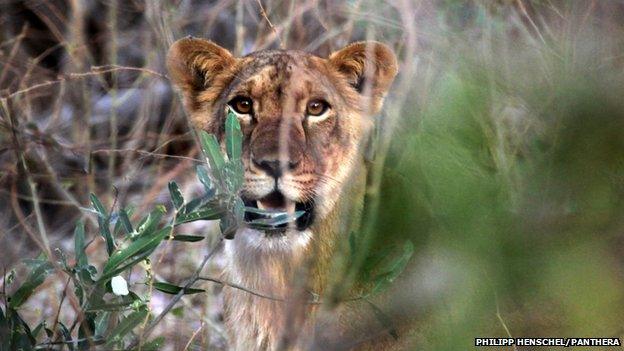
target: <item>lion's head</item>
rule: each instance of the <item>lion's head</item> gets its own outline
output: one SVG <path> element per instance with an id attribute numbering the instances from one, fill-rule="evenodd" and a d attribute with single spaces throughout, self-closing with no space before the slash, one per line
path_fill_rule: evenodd
<path id="1" fill-rule="evenodd" d="M 324 59 L 305 52 L 288 50 L 269 50 L 256 52 L 237 59 L 227 50 L 207 40 L 187 38 L 177 41 L 170 50 L 167 62 L 171 77 L 183 94 L 186 106 L 196 127 L 214 134 L 222 141 L 227 108 L 231 108 L 239 118 L 244 136 L 243 161 L 245 168 L 245 182 L 242 195 L 248 206 L 289 211 L 304 210 L 305 214 L 297 220 L 296 229 L 301 231 L 327 215 L 335 205 L 349 176 L 362 161 L 362 145 L 373 125 L 372 116 L 379 111 L 384 97 L 397 72 L 396 57 L 389 48 L 379 42 L 360 42 L 349 45 Z"/>

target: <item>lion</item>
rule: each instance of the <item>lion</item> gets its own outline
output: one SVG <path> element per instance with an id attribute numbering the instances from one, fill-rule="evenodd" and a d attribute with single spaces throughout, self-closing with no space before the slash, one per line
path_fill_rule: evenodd
<path id="1" fill-rule="evenodd" d="M 208 40 L 188 37 L 175 42 L 169 50 L 167 64 L 171 79 L 183 96 L 184 104 L 195 127 L 213 134 L 223 143 L 225 121 L 228 110 L 232 110 L 240 121 L 243 137 L 243 160 L 245 179 L 241 195 L 247 206 L 268 210 L 303 211 L 303 215 L 283 230 L 264 232 L 247 228 L 239 230 L 233 239 L 225 241 L 224 254 L 227 259 L 223 279 L 246 290 L 224 286 L 224 319 L 232 348 L 238 350 L 306 349 L 338 347 L 340 343 L 327 341 L 333 337 L 339 339 L 349 335 L 354 320 L 363 318 L 358 310 L 348 309 L 336 318 L 319 318 L 319 304 L 307 302 L 314 297 L 322 297 L 328 288 L 332 258 L 336 251 L 341 234 L 348 227 L 343 218 L 353 218 L 357 221 L 362 208 L 366 186 L 367 168 L 364 151 L 385 97 L 398 71 L 397 59 L 389 46 L 373 41 L 352 43 L 324 58 L 303 51 L 287 50 L 264 50 L 236 58 L 227 50 Z M 328 328 L 333 332 L 323 334 L 322 330 Z M 377 345 L 389 344 L 385 340 Z"/>

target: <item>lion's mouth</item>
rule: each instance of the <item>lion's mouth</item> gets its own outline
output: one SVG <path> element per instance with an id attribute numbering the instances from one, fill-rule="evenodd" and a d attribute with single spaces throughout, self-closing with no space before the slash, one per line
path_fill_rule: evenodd
<path id="1" fill-rule="evenodd" d="M 254 200 L 243 197 L 243 199 L 245 206 L 255 208 L 262 210 L 292 213 L 303 210 L 304 214 L 297 218 L 295 222 L 297 230 L 302 231 L 310 227 L 314 219 L 314 206 L 313 202 L 295 202 L 288 199 L 279 191 L 276 190 L 266 196 L 256 200 Z M 245 220 L 249 222 L 261 218 L 261 215 L 248 211 L 245 214 Z M 277 232 L 281 229 L 285 230 L 291 223 L 284 223 L 276 226 Z"/>

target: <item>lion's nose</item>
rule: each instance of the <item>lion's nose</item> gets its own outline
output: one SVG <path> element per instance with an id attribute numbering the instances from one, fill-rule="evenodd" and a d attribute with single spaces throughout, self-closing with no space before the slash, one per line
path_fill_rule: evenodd
<path id="1" fill-rule="evenodd" d="M 281 177 L 284 170 L 293 171 L 298 165 L 300 161 L 292 161 L 282 162 L 278 159 L 273 159 L 259 158 L 261 159 L 254 158 L 252 160 L 255 166 L 262 170 L 272 177 L 277 178 Z"/>

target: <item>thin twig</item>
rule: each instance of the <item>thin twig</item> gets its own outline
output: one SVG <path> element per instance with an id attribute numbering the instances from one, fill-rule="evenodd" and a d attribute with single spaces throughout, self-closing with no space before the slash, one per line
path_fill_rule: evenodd
<path id="1" fill-rule="evenodd" d="M 91 154 L 100 153 L 115 153 L 132 152 L 147 156 L 157 157 L 162 158 L 170 158 L 177 159 L 186 160 L 198 163 L 207 163 L 207 161 L 203 161 L 192 157 L 184 156 L 173 155 L 158 153 L 143 150 L 135 149 L 98 149 L 92 151 Z"/>
<path id="2" fill-rule="evenodd" d="M 278 42 L 281 49 L 284 49 L 284 46 L 279 35 L 277 30 L 268 17 L 268 16 L 260 0 L 256 0 L 258 5 L 259 5 L 261 14 L 263 17 L 267 22 L 269 26 L 272 30 Z"/>
<path id="3" fill-rule="evenodd" d="M 22 41 L 25 36 L 29 26 L 28 21 L 27 23 L 23 25 L 20 33 L 16 38 L 15 42 L 10 52 L 7 62 L 11 62 L 17 53 L 19 47 Z M 4 80 L 4 79 L 8 70 L 8 65 L 6 65 L 0 74 L 0 86 Z"/>
<path id="4" fill-rule="evenodd" d="M 516 2 L 522 13 L 526 18 L 529 22 L 532 27 L 535 31 L 539 38 L 542 43 L 542 44 L 547 45 L 545 38 L 543 37 L 539 28 L 533 20 L 529 14 L 522 0 L 516 0 Z"/>
<path id="5" fill-rule="evenodd" d="M 242 286 L 238 284 L 211 277 L 201 276 L 197 278 L 199 280 L 208 281 L 223 285 L 224 286 L 233 288 L 250 294 L 259 297 L 267 299 L 274 301 L 283 302 L 287 302 L 288 300 L 283 298 L 271 296 Z M 368 295 L 360 295 L 342 300 L 338 302 L 353 302 L 359 300 L 364 299 L 368 297 Z M 324 303 L 317 298 L 313 300 L 305 301 L 305 304 L 314 305 L 320 305 Z"/>
<path id="6" fill-rule="evenodd" d="M 56 80 L 44 82 L 16 91 L 5 96 L 4 98 L 9 99 L 13 98 L 16 96 L 24 94 L 34 90 L 58 84 L 65 81 L 76 80 L 84 78 L 122 70 L 137 71 L 145 72 L 156 75 L 164 79 L 168 79 L 165 75 L 148 69 L 138 67 L 116 66 L 118 65 L 110 66 L 94 66 L 91 71 L 80 73 L 69 73 Z"/>
<path id="7" fill-rule="evenodd" d="M 498 297 L 496 291 L 494 291 L 494 295 L 496 310 L 496 315 L 502 326 L 507 334 L 509 338 L 513 338 L 513 337 L 509 329 L 500 312 L 500 309 L 498 301 Z M 514 351 L 518 351 L 517 347 L 518 346 L 514 345 L 513 346 Z"/>
<path id="8" fill-rule="evenodd" d="M 204 322 L 202 321 L 199 327 L 192 335 L 183 350 L 184 351 L 188 350 L 191 345 L 193 341 L 199 333 L 204 327 Z"/>
<path id="9" fill-rule="evenodd" d="M 35 348 L 37 350 L 49 350 L 50 346 L 59 345 L 72 345 L 86 341 L 89 341 L 92 345 L 96 345 L 104 342 L 106 340 L 104 339 L 97 339 L 91 338 L 85 337 L 87 338 L 81 338 L 69 340 L 54 341 L 46 342 L 36 345 Z"/>
<path id="10" fill-rule="evenodd" d="M 19 140 L 15 131 L 15 122 L 13 117 L 9 110 L 6 98 L 0 101 L 1 106 L 0 106 L 6 115 L 13 131 L 12 135 L 13 137 L 13 141 L 16 147 L 16 156 L 24 170 L 27 182 L 33 201 L 32 201 L 38 228 L 41 239 L 40 244 L 44 247 L 41 247 L 48 260 L 52 261 L 52 254 L 49 247 L 49 242 L 45 225 L 41 211 L 39 200 L 37 193 L 36 185 L 33 179 L 21 148 Z"/>
<path id="11" fill-rule="evenodd" d="M 38 239 L 36 234 L 27 222 L 26 220 L 32 213 L 27 216 L 25 216 L 17 200 L 17 192 L 16 181 L 13 181 L 12 185 L 11 196 L 11 205 L 20 225 L 23 227 L 26 233 L 29 237 L 39 248 L 43 253 L 45 250 L 43 243 Z"/>
<path id="12" fill-rule="evenodd" d="M 218 241 L 208 254 L 205 255 L 202 261 L 196 270 L 183 287 L 169 302 L 168 304 L 159 315 L 154 318 L 133 341 L 127 349 L 133 349 L 142 342 L 143 338 L 147 338 L 162 319 L 169 313 L 176 303 L 180 301 L 188 289 L 199 280 L 199 276 L 204 267 L 213 256 L 221 247 L 223 243 L 223 237 L 220 237 Z"/>
<path id="13" fill-rule="evenodd" d="M 237 284 L 210 277 L 198 277 L 199 280 L 208 281 L 216 283 L 243 291 L 255 296 L 267 299 L 274 301 L 278 301 L 282 302 L 285 301 L 284 299 L 263 294 L 247 288 Z"/>
<path id="14" fill-rule="evenodd" d="M 67 288 L 72 277 L 68 277 L 63 290 L 62 293 L 61 300 L 57 309 L 56 314 L 53 325 L 52 332 L 53 330 L 53 335 L 51 338 L 53 341 L 56 337 L 57 331 L 57 327 L 59 322 L 61 310 L 67 294 Z"/>

